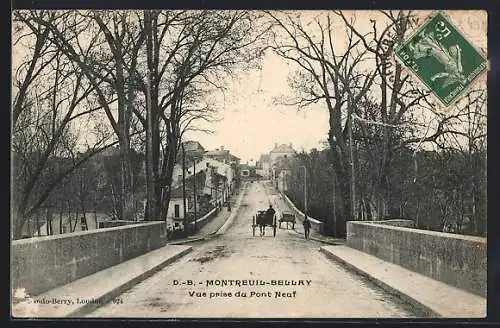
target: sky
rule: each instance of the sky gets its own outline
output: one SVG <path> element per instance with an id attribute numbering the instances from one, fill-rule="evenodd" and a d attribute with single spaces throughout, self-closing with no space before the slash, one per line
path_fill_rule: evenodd
<path id="1" fill-rule="evenodd" d="M 269 52 L 263 57 L 262 69 L 243 75 L 232 81 L 225 97 L 219 96 L 220 111 L 221 121 L 200 126 L 209 128 L 213 130 L 214 134 L 192 133 L 188 134 L 189 139 L 199 141 L 205 149 L 212 150 L 223 146 L 241 159 L 242 163 L 258 160 L 261 154 L 266 154 L 273 148 L 275 143 L 282 144 L 290 144 L 297 151 L 321 148 L 321 141 L 326 140 L 329 127 L 328 122 L 328 113 L 326 107 L 320 102 L 317 106 L 299 110 L 298 107 L 275 104 L 273 98 L 284 96 L 291 92 L 287 83 L 288 74 L 294 69 L 288 63 L 273 53 Z"/>
<path id="2" fill-rule="evenodd" d="M 243 163 L 258 160 L 260 155 L 269 153 L 275 144 L 291 144 L 296 151 L 308 151 L 314 148 L 323 148 L 322 143 L 326 141 L 329 128 L 327 109 L 322 102 L 301 110 L 296 107 L 277 104 L 272 99 L 289 96 L 292 91 L 287 84 L 287 78 L 297 67 L 281 58 L 270 51 L 263 57 L 261 69 L 238 75 L 228 82 L 228 91 L 224 94 L 215 95 L 221 120 L 217 122 L 199 124 L 200 128 L 214 130 L 213 134 L 198 132 L 189 132 L 186 136 L 186 140 L 197 140 L 207 150 L 213 150 L 222 146 L 241 159 Z M 486 49 L 487 13 L 483 11 L 445 11 L 452 21 L 476 47 Z M 378 20 L 383 17 L 382 13 L 371 11 L 351 11 L 345 15 L 355 15 L 355 26 L 365 33 L 372 29 L 370 19 L 374 18 Z M 335 40 L 339 44 L 345 43 L 344 31 L 340 22 L 335 22 L 340 31 Z M 18 49 L 14 48 L 12 54 L 13 69 L 22 57 Z M 305 11 L 300 14 L 307 20 L 321 13 L 317 11 Z M 420 26 L 431 11 L 417 11 L 422 19 L 415 25 Z"/>
<path id="3" fill-rule="evenodd" d="M 295 66 L 269 51 L 264 57 L 261 71 L 257 70 L 247 75 L 241 75 L 231 82 L 230 90 L 225 97 L 219 97 L 221 121 L 201 126 L 214 130 L 215 134 L 191 133 L 186 137 L 200 142 L 205 149 L 212 150 L 223 146 L 245 162 L 257 161 L 261 154 L 269 153 L 275 143 L 291 144 L 296 151 L 308 151 L 313 148 L 322 148 L 322 142 L 327 140 L 327 134 L 329 129 L 328 118 L 328 113 L 325 105 L 321 102 L 300 111 L 297 107 L 274 104 L 273 98 L 289 95 L 293 91 L 288 87 L 287 76 L 295 70 Z M 456 10 L 446 12 L 452 21 L 476 47 L 486 49 L 487 13 L 483 11 L 460 11 Z M 357 27 L 367 32 L 371 30 L 370 18 L 380 19 L 382 14 L 371 11 L 357 11 L 355 15 Z M 415 24 L 415 28 L 419 27 L 432 11 L 418 11 L 418 16 L 422 18 Z M 311 17 L 319 12 L 310 11 Z"/>

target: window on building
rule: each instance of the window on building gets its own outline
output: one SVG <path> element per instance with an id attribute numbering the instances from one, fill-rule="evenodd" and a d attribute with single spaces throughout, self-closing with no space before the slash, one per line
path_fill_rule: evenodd
<path id="1" fill-rule="evenodd" d="M 180 214 L 180 208 L 179 204 L 175 204 L 174 207 L 174 216 L 175 218 L 179 218 Z"/>
<path id="2" fill-rule="evenodd" d="M 178 181 L 179 183 L 182 182 L 182 175 L 178 175 Z"/>

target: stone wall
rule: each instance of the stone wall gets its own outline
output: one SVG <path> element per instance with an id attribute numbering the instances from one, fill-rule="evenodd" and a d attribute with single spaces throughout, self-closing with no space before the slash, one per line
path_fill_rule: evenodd
<path id="1" fill-rule="evenodd" d="M 486 238 L 430 231 L 394 226 L 372 222 L 348 221 L 347 226 L 347 236 L 346 245 L 378 257 L 385 260 L 451 285 L 485 297 L 487 289 L 487 247 Z"/>
<path id="2" fill-rule="evenodd" d="M 138 224 L 86 231 L 75 233 L 34 238 L 13 241 L 11 249 L 11 270 L 12 288 L 25 288 L 28 294 L 32 296 L 37 295 L 57 287 L 146 253 L 162 246 L 166 245 L 166 227 L 164 222 L 150 222 Z"/>
<path id="3" fill-rule="evenodd" d="M 199 230 L 205 225 L 214 217 L 218 214 L 217 208 L 214 208 L 204 216 L 196 220 L 196 228 L 197 232 Z M 195 225 L 194 221 L 188 223 L 189 225 L 189 231 L 194 231 Z M 225 206 L 222 210 L 222 211 L 226 210 Z"/>
<path id="4" fill-rule="evenodd" d="M 296 218 L 300 224 L 303 222 L 304 217 L 304 213 L 299 210 L 293 203 L 284 193 L 280 192 L 281 197 L 282 197 L 292 210 L 293 214 L 295 214 Z M 307 217 L 311 223 L 311 231 L 316 233 L 323 234 L 324 230 L 324 224 L 323 222 L 318 220 L 311 217 Z"/>
<path id="5" fill-rule="evenodd" d="M 413 220 L 405 219 L 390 219 L 386 220 L 376 221 L 371 221 L 374 223 L 387 225 L 394 226 L 411 228 L 415 228 L 416 226 L 414 221 Z"/>
<path id="6" fill-rule="evenodd" d="M 105 228 L 117 227 L 122 226 L 134 224 L 136 224 L 139 222 L 135 221 L 117 220 L 109 220 L 105 221 L 99 222 L 99 227 L 100 229 Z"/>

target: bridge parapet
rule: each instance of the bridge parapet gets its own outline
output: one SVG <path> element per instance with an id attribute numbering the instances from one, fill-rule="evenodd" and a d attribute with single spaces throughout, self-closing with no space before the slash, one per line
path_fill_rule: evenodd
<path id="1" fill-rule="evenodd" d="M 164 222 L 148 222 L 144 223 L 65 234 L 18 240 L 12 241 L 11 254 L 11 276 L 13 288 L 25 288 L 27 293 L 32 297 L 57 287 L 133 258 L 165 245 L 167 241 L 166 226 Z"/>
<path id="2" fill-rule="evenodd" d="M 382 224 L 387 225 L 400 227 L 415 228 L 415 223 L 413 220 L 405 219 L 387 219 L 389 220 L 373 221 L 368 221 L 370 222 L 378 224 Z"/>
<path id="3" fill-rule="evenodd" d="M 304 213 L 299 210 L 294 204 L 284 193 L 280 192 L 280 195 L 290 207 L 295 215 L 297 219 L 300 223 L 302 223 L 304 218 Z M 311 217 L 307 217 L 311 223 L 311 230 L 320 234 L 322 234 L 324 230 L 324 222 L 321 221 Z"/>
<path id="4" fill-rule="evenodd" d="M 346 245 L 385 260 L 453 286 L 476 294 L 485 297 L 487 289 L 487 247 L 486 238 L 423 230 L 391 225 L 384 221 L 348 221 Z"/>

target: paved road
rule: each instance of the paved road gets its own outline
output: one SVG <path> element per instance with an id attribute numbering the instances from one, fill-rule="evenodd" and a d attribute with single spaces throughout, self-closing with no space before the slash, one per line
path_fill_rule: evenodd
<path id="1" fill-rule="evenodd" d="M 153 317 L 174 318 L 198 317 L 241 318 L 245 317 L 276 318 L 332 318 L 337 317 L 350 318 L 413 317 L 407 306 L 401 305 L 389 295 L 378 289 L 367 281 L 328 259 L 318 251 L 321 243 L 312 240 L 306 241 L 300 235 L 279 229 L 273 238 L 270 228 L 264 237 L 252 237 L 251 217 L 259 209 L 265 209 L 275 196 L 261 183 L 254 183 L 249 185 L 241 207 L 232 227 L 224 234 L 212 240 L 193 244 L 195 250 L 184 258 L 137 285 L 121 296 L 122 304 L 108 304 L 89 315 L 95 317 Z M 264 284 L 255 286 L 255 281 Z"/>

